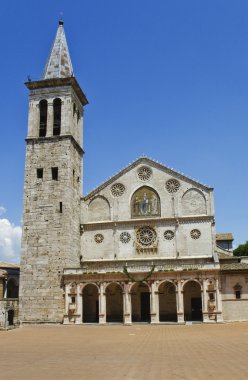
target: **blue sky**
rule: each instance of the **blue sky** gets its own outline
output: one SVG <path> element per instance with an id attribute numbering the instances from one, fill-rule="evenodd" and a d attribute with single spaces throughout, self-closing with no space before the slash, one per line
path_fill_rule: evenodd
<path id="1" fill-rule="evenodd" d="M 170 0 L 125 0 L 95 0 L 87 1 L 45 0 L 41 2 L 9 0 L 0 3 L 1 81 L 1 118 L 0 159 L 1 186 L 0 197 L 0 216 L 9 230 L 9 235 L 0 234 L 0 260 L 16 261 L 16 252 L 10 257 L 6 257 L 6 241 L 13 248 L 20 237 L 25 151 L 25 139 L 27 128 L 28 92 L 23 84 L 29 74 L 34 81 L 40 78 L 57 29 L 60 12 L 63 12 L 64 25 L 75 74 L 89 100 L 84 119 L 84 194 L 144 153 L 148 156 L 215 188 L 216 232 L 233 232 L 236 246 L 248 239 L 248 178 L 247 174 L 248 104 L 248 0 L 231 1 L 227 0 Z"/>

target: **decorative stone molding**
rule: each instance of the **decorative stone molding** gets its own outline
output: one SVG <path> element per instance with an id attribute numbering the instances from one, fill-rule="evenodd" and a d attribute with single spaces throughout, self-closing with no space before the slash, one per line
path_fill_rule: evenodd
<path id="1" fill-rule="evenodd" d="M 145 182 L 149 180 L 150 180 L 150 179 L 152 175 L 152 169 L 147 166 L 142 166 L 138 169 L 137 173 L 138 177 L 141 181 Z"/>
<path id="2" fill-rule="evenodd" d="M 196 229 L 192 229 L 194 230 L 191 230 L 190 235 L 192 239 L 196 239 L 195 240 L 200 238 L 201 234 L 200 230 Z"/>
<path id="3" fill-rule="evenodd" d="M 174 231 L 170 230 L 166 230 L 164 233 L 164 238 L 167 240 L 172 240 L 175 236 L 175 235 Z"/>
<path id="4" fill-rule="evenodd" d="M 125 190 L 125 186 L 123 184 L 119 183 L 116 183 L 111 186 L 111 192 L 114 197 L 118 197 L 122 195 L 123 195 L 123 194 Z"/>
<path id="5" fill-rule="evenodd" d="M 131 237 L 130 233 L 126 232 L 122 232 L 120 235 L 120 241 L 123 243 L 128 243 L 130 241 Z"/>
<path id="6" fill-rule="evenodd" d="M 139 228 L 136 233 L 137 242 L 142 246 L 148 247 L 149 246 L 150 246 L 156 241 L 157 237 L 156 231 L 151 227 L 149 226 L 144 226 L 140 228 Z"/>
<path id="7" fill-rule="evenodd" d="M 103 242 L 104 238 L 104 236 L 103 235 L 99 233 L 100 234 L 96 234 L 94 237 L 95 242 L 98 243 L 98 244 Z"/>
<path id="8" fill-rule="evenodd" d="M 169 179 L 166 183 L 166 190 L 170 193 L 172 194 L 177 192 L 179 190 L 180 186 L 180 184 L 178 180 L 174 179 Z"/>

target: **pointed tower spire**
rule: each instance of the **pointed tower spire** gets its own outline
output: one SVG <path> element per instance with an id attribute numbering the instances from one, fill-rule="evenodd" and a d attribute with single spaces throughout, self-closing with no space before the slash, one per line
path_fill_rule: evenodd
<path id="1" fill-rule="evenodd" d="M 65 34 L 62 20 L 60 20 L 59 25 L 54 42 L 45 67 L 42 77 L 42 80 L 54 78 L 67 78 L 73 76 L 73 69 L 71 61 L 68 47 Z"/>

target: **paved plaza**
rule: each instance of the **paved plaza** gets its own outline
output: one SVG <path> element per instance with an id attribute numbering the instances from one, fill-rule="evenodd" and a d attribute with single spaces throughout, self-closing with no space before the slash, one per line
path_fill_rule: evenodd
<path id="1" fill-rule="evenodd" d="M 89 380 L 98 379 L 125 379 L 129 380 L 158 379 L 196 380 L 205 379 L 230 379 L 235 380 L 248 378 L 248 323 L 232 323 L 234 324 L 208 325 L 140 325 L 124 326 L 120 325 L 98 326 L 93 325 L 83 326 L 47 326 L 25 327 L 9 331 L 0 331 L 0 379 L 21 379 L 25 380 L 48 379 L 85 379 Z"/>

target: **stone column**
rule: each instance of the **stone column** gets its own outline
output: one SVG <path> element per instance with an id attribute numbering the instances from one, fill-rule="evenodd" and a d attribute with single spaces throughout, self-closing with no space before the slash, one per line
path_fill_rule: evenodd
<path id="1" fill-rule="evenodd" d="M 209 322 L 208 311 L 208 304 L 207 287 L 207 281 L 205 278 L 203 281 L 202 298 L 202 308 L 203 318 L 203 322 Z"/>
<path id="2" fill-rule="evenodd" d="M 68 284 L 66 284 L 65 287 L 65 312 L 63 323 L 65 324 L 69 324 L 69 318 L 68 316 L 69 312 L 69 308 L 70 298 L 68 294 L 69 293 L 69 289 L 70 285 Z"/>
<path id="3" fill-rule="evenodd" d="M 222 305 L 222 301 L 221 292 L 219 288 L 219 281 L 220 280 L 216 279 L 216 299 L 217 315 L 217 322 L 223 322 Z"/>
<path id="4" fill-rule="evenodd" d="M 185 323 L 184 318 L 184 303 L 183 294 L 182 285 L 183 285 L 181 280 L 178 281 L 176 296 L 177 306 L 177 317 L 178 323 Z"/>
<path id="5" fill-rule="evenodd" d="M 105 324 L 106 322 L 106 301 L 105 284 L 103 283 L 100 284 L 99 301 L 99 324 Z"/>
<path id="6" fill-rule="evenodd" d="M 158 304 L 159 304 L 158 300 L 158 296 L 157 285 L 154 281 L 151 285 L 151 322 L 152 324 L 157 323 L 159 323 L 159 309 Z"/>
<path id="7" fill-rule="evenodd" d="M 129 325 L 132 323 L 131 316 L 131 295 L 129 291 L 129 284 L 124 284 L 123 301 L 123 306 L 124 316 L 123 320 L 125 325 Z"/>
<path id="8" fill-rule="evenodd" d="M 81 324 L 82 322 L 82 297 L 80 284 L 77 284 L 77 311 L 76 324 Z"/>
<path id="9" fill-rule="evenodd" d="M 39 103 L 36 103 L 32 101 L 29 104 L 28 126 L 28 137 L 37 137 L 39 136 L 39 132 L 40 116 Z"/>
<path id="10" fill-rule="evenodd" d="M 4 298 L 7 298 L 7 287 L 8 281 L 6 277 L 5 279 L 4 292 Z"/>
<path id="11" fill-rule="evenodd" d="M 70 119 L 72 118 L 73 113 L 71 107 L 71 102 L 69 98 L 64 98 L 63 101 L 61 97 L 61 135 L 69 134 L 73 134 L 73 132 L 74 131 L 70 130 L 70 125 L 74 130 L 74 125 L 72 119 L 70 123 Z"/>
<path id="12" fill-rule="evenodd" d="M 46 136 L 48 137 L 53 136 L 53 103 L 48 102 L 50 103 L 48 103 L 47 116 L 47 131 Z"/>

